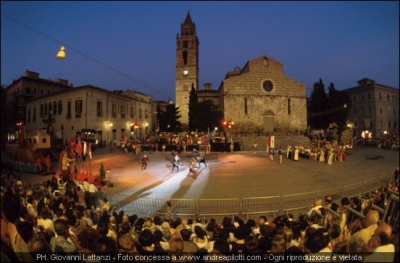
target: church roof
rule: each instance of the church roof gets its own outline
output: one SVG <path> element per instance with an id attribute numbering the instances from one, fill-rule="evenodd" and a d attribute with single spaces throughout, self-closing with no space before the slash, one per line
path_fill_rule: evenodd
<path id="1" fill-rule="evenodd" d="M 185 19 L 184 24 L 192 24 L 193 23 L 190 15 L 190 14 L 189 10 L 188 13 Z"/>

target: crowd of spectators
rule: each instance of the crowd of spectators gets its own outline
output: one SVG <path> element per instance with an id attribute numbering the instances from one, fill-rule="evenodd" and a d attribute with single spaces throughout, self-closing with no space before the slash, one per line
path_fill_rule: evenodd
<path id="1" fill-rule="evenodd" d="M 356 139 L 356 143 L 360 145 L 364 145 L 377 147 L 385 149 L 394 150 L 399 150 L 399 135 L 398 130 L 393 130 L 379 138 L 360 138 Z"/>
<path id="2" fill-rule="evenodd" d="M 352 261 L 363 261 L 398 262 L 394 252 L 398 250 L 398 238 L 392 236 L 399 233 L 388 224 L 381 221 L 381 215 L 369 205 L 365 206 L 358 197 L 344 198 L 335 203 L 329 195 L 323 201 L 318 199 L 310 211 L 297 217 L 290 214 L 281 215 L 269 220 L 263 215 L 246 221 L 239 217 L 224 217 L 221 223 L 212 218 L 208 220 L 200 216 L 194 219 L 156 216 L 152 217 L 139 217 L 134 214 L 127 214 L 123 211 L 115 212 L 111 210 L 101 188 L 85 181 L 81 182 L 71 179 L 65 180 L 54 178 L 42 184 L 40 191 L 27 190 L 19 180 L 2 188 L 1 213 L 2 262 L 29 262 L 38 261 L 43 253 L 50 253 L 76 255 L 80 262 L 87 262 L 78 256 L 83 252 L 99 254 L 106 253 L 112 255 L 116 263 L 124 255 L 132 261 L 141 261 L 133 256 L 147 256 L 157 262 L 162 257 L 171 261 L 189 262 L 206 261 L 188 257 L 180 258 L 178 256 L 226 256 L 229 262 L 249 262 L 255 259 L 261 259 L 274 262 L 284 262 L 285 258 L 274 257 L 286 253 L 302 256 L 300 261 L 307 260 L 304 255 L 353 255 Z M 393 182 L 380 188 L 374 196 L 372 204 L 383 208 L 390 192 L 398 192 L 398 182 Z M 347 205 L 366 217 L 363 221 L 347 211 Z M 228 258 L 233 255 L 244 255 L 240 258 Z M 103 258 L 95 262 L 107 261 Z"/>

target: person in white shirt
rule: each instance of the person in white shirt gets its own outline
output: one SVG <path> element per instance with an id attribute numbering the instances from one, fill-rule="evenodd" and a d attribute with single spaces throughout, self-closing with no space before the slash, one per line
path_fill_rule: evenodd
<path id="1" fill-rule="evenodd" d="M 378 226 L 379 216 L 379 212 L 375 210 L 370 210 L 366 215 L 362 223 L 364 227 L 364 228 L 358 231 L 354 234 L 354 236 L 358 236 L 362 238 L 364 242 L 365 245 L 367 245 L 371 237 L 374 233 Z"/>
<path id="2" fill-rule="evenodd" d="M 395 249 L 394 245 L 390 243 L 392 237 L 392 228 L 389 224 L 383 223 L 377 227 L 368 243 L 367 248 L 367 252 L 372 252 L 371 254 L 364 257 L 363 262 L 394 262 L 395 253 Z"/>
<path id="3" fill-rule="evenodd" d="M 318 209 L 322 208 L 322 201 L 321 199 L 317 199 L 314 201 L 314 205 L 307 213 L 307 217 L 308 215 L 309 219 L 314 211 L 320 214 L 320 210 Z"/>

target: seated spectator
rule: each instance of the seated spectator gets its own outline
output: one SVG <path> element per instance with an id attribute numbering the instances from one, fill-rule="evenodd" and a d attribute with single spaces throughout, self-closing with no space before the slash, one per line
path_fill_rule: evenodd
<path id="1" fill-rule="evenodd" d="M 119 238 L 118 243 L 119 251 L 117 252 L 122 253 L 133 254 L 135 251 L 135 242 L 131 234 L 127 233 L 125 234 Z"/>
<path id="2" fill-rule="evenodd" d="M 37 226 L 42 226 L 44 230 L 45 229 L 49 229 L 54 232 L 53 216 L 50 210 L 47 206 L 43 206 L 41 210 L 40 214 L 37 220 Z"/>
<path id="3" fill-rule="evenodd" d="M 261 225 L 260 228 L 260 235 L 258 239 L 258 248 L 262 253 L 266 253 L 267 251 L 271 250 L 272 246 L 272 241 L 273 227 L 269 225 Z"/>
<path id="4" fill-rule="evenodd" d="M 270 250 L 268 251 L 271 253 L 284 253 L 286 250 L 286 244 L 285 239 L 281 236 L 274 236 L 272 239 L 272 246 Z"/>
<path id="5" fill-rule="evenodd" d="M 195 243 L 190 240 L 192 233 L 191 231 L 185 228 L 180 231 L 181 236 L 183 241 L 183 246 L 184 244 L 183 251 L 185 253 L 195 253 L 200 248 Z"/>
<path id="6" fill-rule="evenodd" d="M 207 249 L 208 241 L 208 237 L 207 239 L 206 233 L 201 226 L 197 225 L 195 227 L 195 233 L 192 237 L 192 241 L 200 248 L 204 248 Z"/>
<path id="7" fill-rule="evenodd" d="M 359 236 L 355 236 L 353 235 L 348 238 L 346 243 L 346 253 L 353 253 L 361 255 L 365 254 L 366 250 L 366 246 L 363 239 Z"/>
<path id="8" fill-rule="evenodd" d="M 249 235 L 244 238 L 245 243 L 245 253 L 249 255 L 258 255 L 262 257 L 262 253 L 261 252 L 258 248 L 258 240 L 255 236 L 251 235 Z"/>
<path id="9" fill-rule="evenodd" d="M 95 251 L 96 253 L 105 254 L 111 254 L 111 258 L 113 258 L 115 254 L 117 254 L 118 251 L 117 246 L 115 242 L 112 238 L 105 236 L 101 236 L 103 237 L 98 238 L 95 243 Z"/>
<path id="10" fill-rule="evenodd" d="M 160 230 L 155 230 L 154 234 L 154 246 L 158 248 L 160 248 L 166 251 L 170 250 L 169 243 L 169 242 L 164 239 L 163 234 Z"/>
<path id="11" fill-rule="evenodd" d="M 154 236 L 152 232 L 148 229 L 146 227 L 139 235 L 139 242 L 136 246 L 136 249 L 139 254 L 144 255 L 168 255 L 168 253 L 160 248 L 155 247 L 154 244 Z"/>
<path id="12" fill-rule="evenodd" d="M 322 208 L 322 200 L 320 199 L 316 199 L 314 202 L 314 204 L 312 208 L 307 212 L 307 216 L 310 217 L 311 217 L 312 213 L 315 212 L 320 213 L 320 210 L 318 209 Z"/>
<path id="13" fill-rule="evenodd" d="M 177 237 L 173 237 L 168 241 L 171 254 L 169 255 L 174 256 L 179 259 L 179 258 L 183 256 L 184 252 L 184 244 L 182 239 Z"/>
<path id="14" fill-rule="evenodd" d="M 314 254 L 323 253 L 332 253 L 332 249 L 329 246 L 329 236 L 328 232 L 324 229 L 323 228 L 319 228 L 307 235 L 306 241 L 305 241 L 304 245 L 306 253 Z"/>
<path id="15" fill-rule="evenodd" d="M 231 251 L 238 254 L 247 252 L 246 251 L 246 248 L 245 239 L 251 232 L 250 228 L 249 228 L 245 226 L 239 226 L 234 232 L 235 241 L 231 242 L 230 245 L 232 246 Z"/>
<path id="16" fill-rule="evenodd" d="M 385 223 L 383 223 L 377 227 L 368 243 L 366 251 L 372 254 L 366 256 L 363 261 L 366 262 L 394 262 L 395 250 L 394 244 L 390 243 L 392 236 L 392 227 Z"/>
<path id="17" fill-rule="evenodd" d="M 354 234 L 354 236 L 358 236 L 362 238 L 364 242 L 365 245 L 367 245 L 369 240 L 370 240 L 371 236 L 373 236 L 374 232 L 377 228 L 378 226 L 379 216 L 379 212 L 375 210 L 370 210 L 366 215 L 362 223 L 362 224 L 364 228 Z"/>
<path id="18" fill-rule="evenodd" d="M 78 238 L 80 244 L 84 250 L 90 251 L 92 252 L 96 252 L 95 244 L 97 239 L 101 237 L 100 233 L 91 227 L 87 225 L 82 225 L 77 228 L 77 240 Z"/>
<path id="19" fill-rule="evenodd" d="M 47 253 L 53 253 L 53 251 L 50 244 L 46 239 L 45 235 L 43 233 L 39 232 L 39 233 L 34 234 L 32 238 L 28 244 L 30 254 L 32 255 L 33 259 L 37 259 L 39 254 L 40 255 Z"/>
<path id="20" fill-rule="evenodd" d="M 52 238 L 50 243 L 52 247 L 52 251 L 55 253 L 76 253 L 78 252 L 78 248 L 75 243 L 76 242 L 70 242 L 67 240 L 70 234 L 69 235 L 68 227 L 68 223 L 66 220 L 62 219 L 59 219 L 55 220 L 54 225 L 55 232 L 58 236 Z"/>
<path id="21" fill-rule="evenodd" d="M 12 246 L 13 246 L 13 250 L 19 261 L 24 262 L 30 262 L 35 261 L 29 252 L 29 248 L 28 244 L 32 239 L 34 235 L 33 225 L 31 222 L 25 221 L 21 221 L 23 222 L 18 222 L 16 225 L 17 231 L 17 235 L 13 237 Z"/>

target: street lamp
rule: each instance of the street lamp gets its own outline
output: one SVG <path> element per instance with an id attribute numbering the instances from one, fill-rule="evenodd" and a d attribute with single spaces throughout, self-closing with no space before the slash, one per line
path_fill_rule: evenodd
<path id="1" fill-rule="evenodd" d="M 110 142 L 110 131 L 113 125 L 113 123 L 109 123 L 109 128 L 108 139 Z"/>
<path id="2" fill-rule="evenodd" d="M 65 47 L 62 45 L 59 51 L 56 56 L 56 59 L 61 60 L 65 59 L 66 55 L 65 51 Z"/>
<path id="3" fill-rule="evenodd" d="M 142 125 L 145 127 L 145 135 L 147 135 L 148 127 L 149 124 L 147 122 Z"/>

